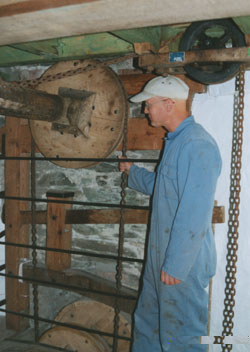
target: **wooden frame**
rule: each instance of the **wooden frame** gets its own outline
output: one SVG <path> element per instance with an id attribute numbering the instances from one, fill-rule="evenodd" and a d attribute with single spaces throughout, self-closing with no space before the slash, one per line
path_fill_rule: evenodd
<path id="1" fill-rule="evenodd" d="M 96 210 L 72 210 L 67 206 L 55 203 L 50 203 L 46 211 L 36 211 L 35 216 L 36 223 L 46 223 L 48 231 L 47 236 L 47 245 L 63 249 L 71 249 L 71 238 L 63 242 L 58 240 L 58 236 L 62 234 L 73 223 L 96 224 L 119 223 L 119 210 L 100 209 Z M 29 224 L 31 224 L 31 213 L 28 209 L 28 202 L 5 199 L 5 212 L 6 242 L 15 242 L 25 245 L 29 245 Z M 165 130 L 155 129 L 149 126 L 146 119 L 140 118 L 133 118 L 129 120 L 128 139 L 128 150 L 143 150 L 161 149 Z M 0 137 L 6 134 L 6 156 L 19 156 L 30 155 L 30 142 L 31 138 L 26 119 L 8 117 L 6 121 L 6 126 L 0 129 Z M 5 160 L 5 196 L 12 196 L 29 197 L 29 161 L 23 160 Z M 50 253 L 47 258 L 47 266 L 34 268 L 31 264 L 24 264 L 24 275 L 31 280 L 40 276 L 45 279 L 49 277 L 56 277 L 56 282 L 67 284 L 69 280 L 64 270 L 70 268 L 70 256 L 60 252 L 57 256 L 57 261 L 64 256 L 59 266 Z M 16 279 L 8 277 L 6 281 L 6 309 L 15 312 L 28 312 L 29 304 L 29 281 L 20 282 Z M 19 271 L 20 260 L 29 256 L 28 249 L 12 246 L 6 246 L 6 273 L 10 275 L 18 275 Z M 114 287 L 108 282 L 101 282 L 94 278 L 90 279 L 85 272 L 81 274 L 71 271 L 70 283 L 78 282 L 85 287 L 91 287 L 104 288 L 110 292 L 114 292 Z M 128 94 L 136 94 L 153 75 L 128 75 L 120 77 Z M 143 224 L 147 223 L 148 215 L 148 210 L 125 210 L 125 223 L 136 223 Z M 19 331 L 27 327 L 27 320 L 14 314 L 7 313 L 7 327 Z M 214 207 L 213 222 L 224 222 L 224 207 Z M 205 86 L 185 79 L 190 86 L 192 92 L 205 92 Z M 136 296 L 135 291 L 122 289 L 122 293 Z M 134 306 L 124 301 L 120 303 L 128 306 L 127 311 L 131 312 Z M 55 222 L 52 214 L 60 214 Z M 110 303 L 112 299 L 106 299 Z"/>

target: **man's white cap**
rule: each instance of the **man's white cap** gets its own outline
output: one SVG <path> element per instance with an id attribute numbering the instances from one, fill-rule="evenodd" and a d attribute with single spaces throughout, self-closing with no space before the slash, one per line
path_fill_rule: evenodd
<path id="1" fill-rule="evenodd" d="M 174 76 L 169 75 L 166 77 L 161 76 L 151 79 L 145 86 L 142 92 L 130 98 L 130 101 L 135 103 L 144 101 L 153 97 L 158 96 L 167 98 L 185 100 L 188 98 L 189 88 L 187 84 L 182 80 Z"/>

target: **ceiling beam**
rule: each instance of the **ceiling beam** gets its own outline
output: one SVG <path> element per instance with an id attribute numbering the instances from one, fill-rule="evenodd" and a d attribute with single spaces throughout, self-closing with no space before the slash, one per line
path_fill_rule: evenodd
<path id="1" fill-rule="evenodd" d="M 109 0 L 83 1 L 73 4 L 73 0 L 69 0 L 66 5 L 66 0 L 55 1 L 47 0 L 47 7 L 51 3 L 54 8 L 45 8 L 24 13 L 18 13 L 3 17 L 0 17 L 0 30 L 3 34 L 0 38 L 0 45 L 14 44 L 33 41 L 86 34 L 137 28 L 167 25 L 179 23 L 187 23 L 195 21 L 229 17 L 250 16 L 249 0 L 203 0 L 201 5 L 201 0 L 180 0 L 176 1 L 168 0 L 115 0 L 117 1 Z M 29 1 L 18 1 L 16 5 L 25 4 L 36 4 L 45 3 L 45 0 L 31 0 Z M 56 8 L 53 4 L 56 1 L 57 6 L 60 2 L 66 6 L 57 7 Z M 11 4 L 6 6 L 14 5 L 13 1 Z"/>
<path id="2" fill-rule="evenodd" d="M 0 66 L 2 67 L 27 64 L 33 64 L 40 63 L 42 64 L 51 63 L 64 60 L 69 60 L 99 57 L 118 56 L 133 52 L 133 45 L 109 33 L 101 33 L 99 34 L 92 34 L 73 37 L 26 43 L 0 47 Z"/>
<path id="3" fill-rule="evenodd" d="M 95 1 L 99 1 L 97 0 L 38 0 L 40 1 L 34 0 L 27 0 L 25 1 L 13 2 L 10 4 L 0 5 L 0 17 L 6 17 L 16 15 L 38 11 L 49 9 L 54 9 L 60 7 L 66 6 L 86 3 Z"/>

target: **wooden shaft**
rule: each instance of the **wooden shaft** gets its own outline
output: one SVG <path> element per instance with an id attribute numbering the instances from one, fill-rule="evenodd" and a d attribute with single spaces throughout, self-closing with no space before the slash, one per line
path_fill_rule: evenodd
<path id="1" fill-rule="evenodd" d="M 15 117 L 32 119 L 41 120 L 52 122 L 58 120 L 62 114 L 63 108 L 63 101 L 60 96 L 51 94 L 37 90 L 17 87 L 5 82 L 2 85 L 0 81 L 0 114 L 10 116 L 15 116 Z"/>

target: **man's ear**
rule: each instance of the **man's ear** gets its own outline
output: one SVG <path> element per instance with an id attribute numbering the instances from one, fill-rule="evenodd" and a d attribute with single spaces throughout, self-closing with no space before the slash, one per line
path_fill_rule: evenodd
<path id="1" fill-rule="evenodd" d="M 175 101 L 169 98 L 167 98 L 166 101 L 166 108 L 168 113 L 171 112 L 175 104 Z"/>

